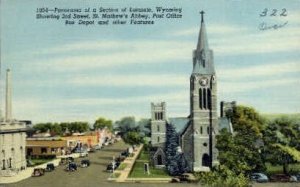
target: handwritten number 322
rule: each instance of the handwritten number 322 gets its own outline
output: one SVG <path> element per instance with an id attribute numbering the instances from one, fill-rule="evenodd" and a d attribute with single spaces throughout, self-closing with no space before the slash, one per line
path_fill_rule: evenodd
<path id="1" fill-rule="evenodd" d="M 268 12 L 268 9 L 266 8 L 261 12 L 260 16 L 262 17 L 267 16 Z M 284 7 L 281 11 L 282 12 L 278 15 L 283 16 L 287 16 L 287 11 Z M 273 9 L 270 14 L 270 16 L 277 16 L 277 15 L 278 10 L 277 9 Z"/>

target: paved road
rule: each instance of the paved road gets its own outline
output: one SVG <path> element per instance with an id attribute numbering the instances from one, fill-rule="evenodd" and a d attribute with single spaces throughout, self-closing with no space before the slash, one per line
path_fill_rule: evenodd
<path id="1" fill-rule="evenodd" d="M 106 147 L 103 149 L 94 153 L 89 154 L 89 158 L 91 162 L 91 166 L 87 168 L 80 168 L 75 172 L 68 172 L 64 171 L 64 167 L 60 166 L 55 171 L 51 172 L 47 172 L 44 176 L 40 177 L 33 177 L 24 180 L 17 183 L 5 185 L 0 185 L 2 187 L 80 187 L 88 187 L 101 186 L 110 187 L 143 186 L 162 186 L 166 187 L 170 185 L 162 184 L 163 185 L 155 184 L 149 184 L 127 183 L 117 183 L 106 181 L 110 174 L 105 171 L 107 164 L 111 161 L 113 156 L 119 155 L 121 151 L 125 150 L 128 147 L 122 142 L 118 142 L 113 145 Z M 77 160 L 79 164 L 80 159 Z M 184 186 L 189 186 L 188 184 Z M 174 186 L 174 184 L 171 185 Z"/>

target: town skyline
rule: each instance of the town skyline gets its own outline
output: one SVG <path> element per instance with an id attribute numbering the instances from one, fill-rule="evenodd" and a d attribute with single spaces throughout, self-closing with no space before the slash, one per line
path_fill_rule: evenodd
<path id="1" fill-rule="evenodd" d="M 252 6 L 245 2 L 232 2 L 228 4 L 205 1 L 200 2 L 194 1 L 188 4 L 178 1 L 172 4 L 160 2 L 159 6 L 170 7 L 183 7 L 183 18 L 179 20 L 161 21 L 152 26 L 144 26 L 68 27 L 56 22 L 42 22 L 34 19 L 35 7 L 39 6 L 39 1 L 33 1 L 24 6 L 18 6 L 19 1 L 13 1 L 9 3 L 2 1 L 1 17 L 10 17 L 10 20 L 1 19 L 1 88 L 1 110 L 4 114 L 4 91 L 5 69 L 10 68 L 12 72 L 13 86 L 13 117 L 17 119 L 27 119 L 36 122 L 47 122 L 74 121 L 78 120 L 91 122 L 101 116 L 116 120 L 126 116 L 134 116 L 138 118 L 150 118 L 150 103 L 163 101 L 167 102 L 168 114 L 173 117 L 187 116 L 189 112 L 189 78 L 192 68 L 192 60 L 191 55 L 196 46 L 194 42 L 197 38 L 200 25 L 200 11 L 204 9 L 209 42 L 209 47 L 214 49 L 216 69 L 218 81 L 218 101 L 232 101 L 253 107 L 262 113 L 299 113 L 300 89 L 296 86 L 299 82 L 300 60 L 299 48 L 300 22 L 299 2 L 292 0 L 288 7 L 282 1 L 274 2 L 271 7 L 265 0 Z M 287 16 L 260 17 L 265 8 L 280 10 L 284 7 L 287 11 Z M 261 30 L 259 26 L 263 23 L 272 24 L 282 24 L 287 22 L 286 26 L 277 29 Z M 135 1 L 113 5 L 105 2 L 100 6 L 113 7 L 133 6 Z M 46 1 L 47 6 L 63 6 L 57 1 Z M 84 3 L 75 0 L 70 6 L 85 7 Z M 156 7 L 158 3 L 147 2 L 144 7 Z M 22 17 L 15 15 L 14 11 L 20 12 L 22 8 Z M 89 2 L 91 6 L 95 6 L 96 2 Z M 232 10 L 233 5 L 238 8 Z"/>

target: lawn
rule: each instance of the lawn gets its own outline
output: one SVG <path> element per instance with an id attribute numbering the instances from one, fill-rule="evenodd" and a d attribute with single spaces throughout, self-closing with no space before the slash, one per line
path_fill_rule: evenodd
<path id="1" fill-rule="evenodd" d="M 117 170 L 124 170 L 126 168 L 127 164 L 125 163 L 121 163 L 119 167 L 118 166 Z"/>
<path id="2" fill-rule="evenodd" d="M 136 161 L 132 170 L 129 176 L 131 178 L 168 178 L 170 177 L 167 172 L 163 169 L 159 169 L 152 167 L 150 167 L 150 172 L 149 176 L 148 174 L 144 172 L 144 162 Z"/>
<path id="3" fill-rule="evenodd" d="M 53 160 L 55 159 L 30 159 L 31 162 L 35 165 L 40 165 Z"/>
<path id="4" fill-rule="evenodd" d="M 283 173 L 283 166 L 281 165 L 271 165 L 270 163 L 266 163 L 267 171 L 268 174 L 270 174 Z M 300 163 L 295 163 L 297 164 L 290 164 L 289 167 L 290 172 L 300 172 Z"/>
<path id="5" fill-rule="evenodd" d="M 144 150 L 142 150 L 135 163 L 131 172 L 129 176 L 131 178 L 168 178 L 170 177 L 167 172 L 163 169 L 158 169 L 150 166 L 150 172 L 149 176 L 148 174 L 144 172 L 144 163 L 149 163 L 150 157 L 149 153 Z"/>

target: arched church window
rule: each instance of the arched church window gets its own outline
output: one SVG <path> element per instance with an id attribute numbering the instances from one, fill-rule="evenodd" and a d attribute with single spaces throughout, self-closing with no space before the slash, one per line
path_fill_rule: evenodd
<path id="1" fill-rule="evenodd" d="M 157 126 L 157 132 L 161 131 L 160 130 L 160 126 L 158 124 Z"/>
<path id="2" fill-rule="evenodd" d="M 207 89 L 207 93 L 208 105 L 208 109 L 211 109 L 211 90 L 209 89 Z"/>
<path id="3" fill-rule="evenodd" d="M 207 100 L 206 96 L 207 98 L 206 90 L 204 87 L 203 91 L 203 95 L 202 93 L 203 97 L 203 108 L 206 109 L 207 109 Z"/>
<path id="4" fill-rule="evenodd" d="M 199 92 L 199 106 L 201 110 L 203 106 L 202 99 L 202 90 L 200 87 Z"/>
<path id="5" fill-rule="evenodd" d="M 163 112 L 161 112 L 161 120 L 163 120 Z"/>
<path id="6" fill-rule="evenodd" d="M 203 127 L 201 125 L 200 130 L 200 134 L 203 134 Z"/>
<path id="7" fill-rule="evenodd" d="M 157 140 L 158 144 L 160 141 L 160 137 L 158 135 Z"/>

